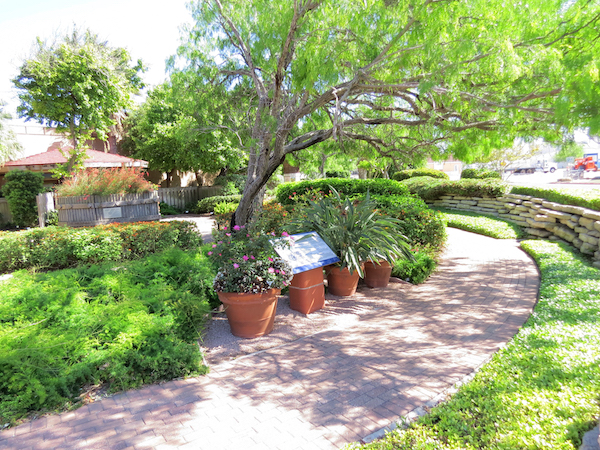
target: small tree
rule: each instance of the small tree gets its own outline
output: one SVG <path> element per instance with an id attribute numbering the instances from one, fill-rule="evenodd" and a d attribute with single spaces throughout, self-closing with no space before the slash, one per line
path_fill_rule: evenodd
<path id="1" fill-rule="evenodd" d="M 20 105 L 18 109 L 19 116 L 56 128 L 58 132 L 68 134 L 73 144 L 70 160 L 65 168 L 68 173 L 85 155 L 81 145 L 95 133 L 99 139 L 106 140 L 110 126 L 114 125 L 113 115 L 131 105 L 133 93 L 143 86 L 139 73 L 143 71 L 142 62 L 138 60 L 136 65 L 131 67 L 129 54 L 124 48 L 110 48 L 106 42 L 101 42 L 97 36 L 88 30 L 82 34 L 75 30 L 69 35 L 64 36 L 60 42 L 49 44 L 38 37 L 34 55 L 23 63 L 18 76 L 12 81 L 19 90 Z"/>
<path id="2" fill-rule="evenodd" d="M 6 182 L 2 189 L 2 191 L 6 198 L 15 224 L 20 227 L 32 226 L 36 224 L 38 215 L 36 199 L 37 194 L 41 193 L 44 189 L 43 184 L 43 174 L 35 172 L 18 170 L 9 171 L 5 176 Z"/>

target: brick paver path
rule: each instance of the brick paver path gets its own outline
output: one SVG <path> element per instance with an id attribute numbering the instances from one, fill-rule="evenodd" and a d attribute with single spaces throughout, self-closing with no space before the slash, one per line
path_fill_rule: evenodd
<path id="1" fill-rule="evenodd" d="M 536 301 L 539 276 L 534 263 L 512 241 L 500 241 L 450 229 L 449 245 L 439 271 L 421 286 L 392 285 L 388 288 L 369 291 L 373 295 L 398 299 L 396 307 L 371 311 L 343 329 L 330 329 L 285 345 L 212 366 L 208 376 L 170 382 L 120 394 L 82 407 L 72 412 L 49 416 L 0 432 L 0 448 L 5 449 L 253 449 L 337 449 L 350 442 L 360 440 L 427 402 L 471 373 L 512 337 L 527 319 Z"/>

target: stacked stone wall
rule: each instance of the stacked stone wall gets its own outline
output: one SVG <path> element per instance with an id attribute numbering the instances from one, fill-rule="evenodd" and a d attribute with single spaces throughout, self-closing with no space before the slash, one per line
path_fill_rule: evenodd
<path id="1" fill-rule="evenodd" d="M 501 197 L 467 197 L 448 195 L 442 197 L 438 200 L 426 202 L 432 206 L 494 215 L 511 221 L 523 227 L 532 236 L 554 240 L 562 240 L 568 242 L 584 254 L 591 256 L 594 260 L 594 266 L 600 268 L 600 212 L 580 207 L 551 202 L 546 200 L 525 195 L 507 194 Z"/>

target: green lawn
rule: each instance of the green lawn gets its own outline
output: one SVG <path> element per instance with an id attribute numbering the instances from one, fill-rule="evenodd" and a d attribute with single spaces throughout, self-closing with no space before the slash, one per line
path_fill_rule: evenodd
<path id="1" fill-rule="evenodd" d="M 502 219 L 489 215 L 484 215 L 475 213 L 439 208 L 435 209 L 441 212 L 444 218 L 447 222 L 448 226 L 484 235 L 498 239 L 518 239 L 526 236 L 524 230 L 518 225 Z"/>
<path id="2" fill-rule="evenodd" d="M 462 387 L 450 400 L 432 409 L 431 413 L 404 430 L 390 433 L 385 439 L 360 447 L 365 450 L 420 449 L 576 449 L 580 446 L 582 435 L 597 423 L 600 412 L 600 273 L 569 246 L 540 240 L 529 240 L 521 243 L 523 249 L 535 259 L 541 271 L 540 299 L 532 315 L 520 332 L 468 383 Z M 470 214 L 463 219 L 467 223 L 472 221 Z M 460 220 L 460 214 L 455 214 L 454 220 Z"/>

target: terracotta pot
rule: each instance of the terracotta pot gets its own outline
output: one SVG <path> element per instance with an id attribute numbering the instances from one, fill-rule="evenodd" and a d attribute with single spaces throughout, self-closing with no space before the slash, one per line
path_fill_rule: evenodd
<path id="1" fill-rule="evenodd" d="M 269 334 L 272 331 L 276 312 L 278 296 L 281 292 L 280 289 L 272 289 L 262 293 L 234 293 L 218 292 L 218 296 L 220 300 L 225 306 L 225 311 L 233 335 L 244 338 L 253 338 Z"/>
<path id="2" fill-rule="evenodd" d="M 333 295 L 340 296 L 352 296 L 356 291 L 357 285 L 360 277 L 358 272 L 354 271 L 351 275 L 347 267 L 342 269 L 338 266 L 334 266 L 329 268 L 327 272 L 328 288 L 328 292 Z"/>
<path id="3" fill-rule="evenodd" d="M 386 261 L 381 261 L 377 264 L 369 261 L 365 263 L 365 275 L 364 280 L 366 285 L 372 288 L 385 287 L 388 285 L 392 270 L 391 265 Z"/>
<path id="4" fill-rule="evenodd" d="M 290 308 L 291 308 L 304 314 L 308 314 L 324 307 L 324 293 L 323 272 L 323 268 L 316 268 L 301 273 L 295 274 L 289 287 Z"/>

